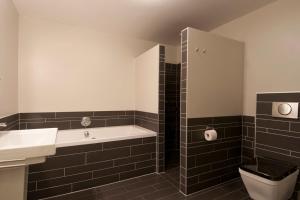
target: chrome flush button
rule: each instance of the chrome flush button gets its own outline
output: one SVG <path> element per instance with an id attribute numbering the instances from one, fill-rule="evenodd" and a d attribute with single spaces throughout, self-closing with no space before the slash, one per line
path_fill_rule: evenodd
<path id="1" fill-rule="evenodd" d="M 299 103 L 297 102 L 272 102 L 272 116 L 275 117 L 286 118 L 290 118 L 297 119 L 298 117 L 298 107 Z"/>
<path id="2" fill-rule="evenodd" d="M 291 113 L 292 109 L 292 107 L 287 103 L 283 103 L 285 104 L 280 104 L 278 107 L 278 112 L 283 115 L 289 115 Z"/>

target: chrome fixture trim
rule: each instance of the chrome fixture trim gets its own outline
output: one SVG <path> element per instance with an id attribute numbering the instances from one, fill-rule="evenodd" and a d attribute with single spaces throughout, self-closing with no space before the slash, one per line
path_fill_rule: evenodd
<path id="1" fill-rule="evenodd" d="M 91 118 L 89 117 L 83 117 L 81 123 L 82 126 L 86 127 L 90 126 L 92 122 L 91 123 Z"/>
<path id="2" fill-rule="evenodd" d="M 4 127 L 2 128 L 7 127 L 7 123 L 5 122 L 1 123 L 0 122 L 0 127 Z"/>
<path id="3" fill-rule="evenodd" d="M 90 135 L 89 131 L 84 131 L 84 135 L 85 137 L 89 137 Z"/>
<path id="4" fill-rule="evenodd" d="M 297 102 L 272 102 L 272 115 L 273 117 L 288 118 L 297 119 L 298 117 L 298 111 L 299 103 Z"/>

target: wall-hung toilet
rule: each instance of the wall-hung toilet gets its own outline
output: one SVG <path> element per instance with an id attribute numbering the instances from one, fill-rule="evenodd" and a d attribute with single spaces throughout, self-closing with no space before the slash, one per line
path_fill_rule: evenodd
<path id="1" fill-rule="evenodd" d="M 259 158 L 259 156 L 254 164 L 246 165 L 241 166 L 239 169 L 243 182 L 251 198 L 255 200 L 288 200 L 292 196 L 297 179 L 299 171 L 295 165 L 281 161 L 271 159 L 267 158 Z"/>

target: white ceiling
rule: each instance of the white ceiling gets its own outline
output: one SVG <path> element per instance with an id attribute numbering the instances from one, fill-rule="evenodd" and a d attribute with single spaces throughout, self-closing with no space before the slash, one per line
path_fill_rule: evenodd
<path id="1" fill-rule="evenodd" d="M 192 27 L 208 31 L 216 27 L 248 13 L 261 7 L 276 0 L 13 0 L 20 14 L 30 16 L 51 19 L 68 24 L 81 25 L 99 29 L 104 29 L 108 31 L 114 31 L 143 39 L 169 44 L 179 44 L 179 32 L 186 27 Z"/>

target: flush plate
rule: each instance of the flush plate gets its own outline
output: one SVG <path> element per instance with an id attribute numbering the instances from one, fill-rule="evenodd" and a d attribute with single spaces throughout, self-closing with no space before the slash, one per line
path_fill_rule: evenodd
<path id="1" fill-rule="evenodd" d="M 298 111 L 299 103 L 297 102 L 273 102 L 272 105 L 272 116 L 275 117 L 286 118 L 290 118 L 297 119 L 298 117 Z"/>

